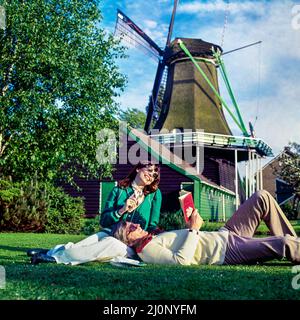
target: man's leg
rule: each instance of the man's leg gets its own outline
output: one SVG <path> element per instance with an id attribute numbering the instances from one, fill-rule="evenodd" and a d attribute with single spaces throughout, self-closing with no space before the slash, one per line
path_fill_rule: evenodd
<path id="1" fill-rule="evenodd" d="M 224 264 L 232 265 L 239 264 L 252 264 L 258 262 L 264 262 L 269 260 L 286 258 L 295 263 L 300 263 L 300 238 L 294 237 L 289 235 L 283 236 L 275 236 L 264 238 L 248 238 L 239 236 L 231 232 L 229 234 L 228 243 L 225 256 Z"/>
<path id="2" fill-rule="evenodd" d="M 256 230 L 262 220 L 264 221 L 270 230 L 272 235 L 277 236 L 283 236 L 287 234 L 294 236 L 297 236 L 292 226 L 274 198 L 264 189 L 253 194 L 250 198 L 246 200 L 226 223 L 224 227 L 240 236 L 249 237 L 253 237 Z"/>

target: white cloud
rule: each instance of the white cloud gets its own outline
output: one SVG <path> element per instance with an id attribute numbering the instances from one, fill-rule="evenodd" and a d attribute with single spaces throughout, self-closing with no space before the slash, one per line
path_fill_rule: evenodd
<path id="1" fill-rule="evenodd" d="M 144 31 L 153 41 L 157 43 L 158 46 L 163 47 L 165 46 L 165 44 L 167 37 L 168 25 L 164 24 L 158 25 L 156 29 L 149 28 L 145 28 Z"/>
<path id="2" fill-rule="evenodd" d="M 156 28 L 157 26 L 157 22 L 153 20 L 144 20 L 144 23 L 146 26 L 147 27 L 150 29 Z"/>
<path id="3" fill-rule="evenodd" d="M 231 83 L 242 113 L 246 126 L 248 126 L 248 121 L 255 123 L 256 136 L 269 143 L 276 155 L 290 141 L 300 142 L 300 98 L 300 30 L 293 29 L 291 24 L 293 1 L 286 0 L 282 2 L 276 1 L 250 1 L 230 2 L 230 13 L 225 33 L 224 52 L 262 39 L 262 46 L 255 46 L 224 56 L 225 63 Z M 210 2 L 180 2 L 175 24 L 175 33 L 184 37 L 197 38 L 216 43 L 220 43 L 224 21 L 216 19 L 216 13 L 227 9 L 226 1 L 218 1 Z M 152 88 L 156 66 L 148 62 L 149 58 L 142 57 L 143 63 L 130 59 L 126 62 L 128 69 L 132 72 L 128 89 L 121 97 L 121 102 L 124 107 L 137 107 L 144 111 Z M 152 14 L 149 8 L 154 3 L 150 0 L 145 10 L 136 5 L 134 19 L 155 42 L 164 45 L 167 32 L 171 3 L 168 7 L 167 20 L 162 19 L 161 6 L 157 5 L 151 16 L 151 20 L 145 18 L 147 12 Z M 228 116 L 228 121 L 235 134 L 241 135 L 232 120 Z M 203 20 L 203 15 L 208 20 L 207 24 Z M 201 15 L 200 21 L 196 14 Z M 228 98 L 222 89 L 223 95 Z"/>
<path id="4" fill-rule="evenodd" d="M 206 3 L 202 3 L 198 1 L 191 2 L 182 4 L 179 7 L 178 12 L 185 13 L 194 14 L 221 11 L 228 11 L 233 14 L 242 13 L 246 13 L 250 12 L 253 13 L 260 14 L 264 13 L 265 9 L 264 4 L 260 1 L 235 2 L 229 2 L 227 1 L 217 0 L 212 2 Z"/>
<path id="5" fill-rule="evenodd" d="M 275 154 L 279 152 L 291 140 L 300 142 L 300 98 L 300 31 L 291 29 L 291 15 L 292 1 L 282 2 L 272 1 L 272 3 L 265 3 L 264 14 L 256 19 L 247 15 L 237 16 L 230 20 L 225 35 L 225 41 L 226 51 L 257 41 L 262 40 L 262 45 L 241 50 L 224 57 L 229 77 L 246 125 L 248 126 L 248 120 L 255 122 L 256 116 L 258 116 L 256 123 L 256 135 L 266 141 L 272 147 Z M 194 31 L 192 37 L 201 38 L 218 43 L 222 32 L 222 27 L 202 26 Z M 235 131 L 236 125 L 227 116 L 231 126 Z M 223 89 L 223 96 L 227 97 Z"/>
<path id="6" fill-rule="evenodd" d="M 122 95 L 115 100 L 122 106 L 122 109 L 132 108 L 136 108 L 140 110 L 145 112 L 145 109 L 149 101 L 149 96 L 152 90 L 153 85 L 153 81 L 151 80 L 147 81 L 143 80 L 143 79 L 142 75 L 141 77 L 137 77 L 135 82 L 131 77 L 130 82 L 132 81 L 134 83 L 129 83 L 128 87 Z"/>

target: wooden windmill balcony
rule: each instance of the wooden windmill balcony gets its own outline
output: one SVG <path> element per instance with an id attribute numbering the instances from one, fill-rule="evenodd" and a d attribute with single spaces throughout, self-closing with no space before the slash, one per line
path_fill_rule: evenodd
<path id="1" fill-rule="evenodd" d="M 255 151 L 262 157 L 266 156 L 268 157 L 273 155 L 271 147 L 265 142 L 261 139 L 249 137 L 227 135 L 210 133 L 202 132 L 175 132 L 177 133 L 154 134 L 149 136 L 153 139 L 157 141 L 162 144 L 171 146 L 182 145 L 182 144 L 186 146 L 199 145 L 209 147 L 223 148 L 226 149 L 246 151 L 250 150 Z"/>

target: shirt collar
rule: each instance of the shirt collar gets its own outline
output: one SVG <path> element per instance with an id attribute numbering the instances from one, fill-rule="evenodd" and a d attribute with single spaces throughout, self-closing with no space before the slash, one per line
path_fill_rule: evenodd
<path id="1" fill-rule="evenodd" d="M 142 194 L 143 192 L 144 187 L 138 186 L 135 181 L 132 181 L 131 185 L 134 190 L 139 193 Z"/>

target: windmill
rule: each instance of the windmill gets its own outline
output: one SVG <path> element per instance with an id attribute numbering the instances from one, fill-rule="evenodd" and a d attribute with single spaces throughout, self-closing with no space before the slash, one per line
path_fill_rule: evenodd
<path id="1" fill-rule="evenodd" d="M 176 128 L 202 129 L 206 132 L 225 134 L 232 134 L 224 116 L 221 104 L 219 100 L 211 89 L 202 81 L 201 76 L 194 68 L 191 61 L 187 57 L 178 44 L 178 39 L 171 41 L 178 0 L 175 0 L 172 14 L 169 26 L 165 48 L 161 49 L 150 37 L 127 16 L 120 10 L 118 10 L 115 34 L 121 36 L 125 41 L 142 49 L 158 60 L 158 64 L 153 87 L 147 110 L 147 117 L 144 129 L 146 132 L 150 132 L 151 128 L 172 130 Z M 199 39 L 189 39 L 185 38 L 184 41 L 193 56 L 199 58 L 199 62 L 206 69 L 205 72 L 218 91 L 217 66 L 214 62 L 213 54 L 213 50 L 223 51 L 219 46 Z M 189 95 L 192 90 L 197 91 L 195 96 Z"/>
<path id="2" fill-rule="evenodd" d="M 263 142 L 251 138 L 246 129 L 232 92 L 221 56 L 223 51 L 221 47 L 215 44 L 198 39 L 182 38 L 171 41 L 178 0 L 175 0 L 169 27 L 165 48 L 161 48 L 138 26 L 120 10 L 118 10 L 115 34 L 120 36 L 129 43 L 140 48 L 158 60 L 158 64 L 150 100 L 147 109 L 147 117 L 144 129 L 149 135 L 153 129 L 170 132 L 174 131 L 179 132 L 189 128 L 193 133 L 203 129 L 206 135 L 204 167 L 203 174 L 211 180 L 220 185 L 236 191 L 238 178 L 236 173 L 237 161 L 250 160 L 249 146 L 261 156 L 270 155 L 270 148 Z M 220 97 L 218 79 L 218 67 L 223 77 L 237 114 L 237 117 L 231 112 L 224 100 Z M 233 136 L 225 117 L 223 107 L 228 111 L 230 115 L 241 130 L 244 138 L 239 139 Z M 233 151 L 238 149 L 246 152 L 238 155 Z"/>

